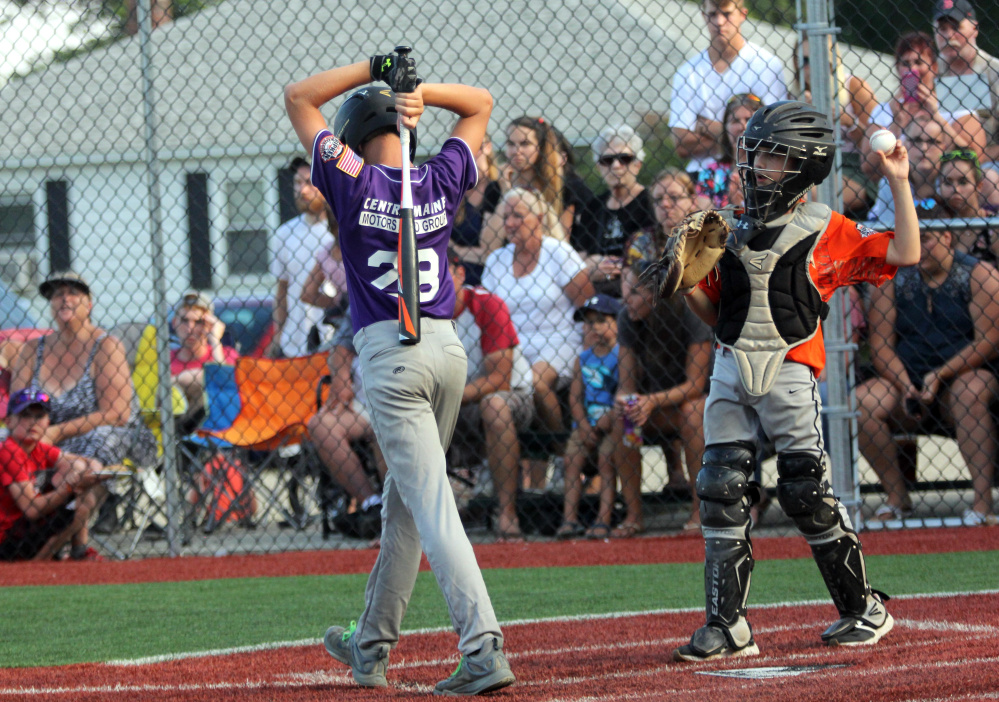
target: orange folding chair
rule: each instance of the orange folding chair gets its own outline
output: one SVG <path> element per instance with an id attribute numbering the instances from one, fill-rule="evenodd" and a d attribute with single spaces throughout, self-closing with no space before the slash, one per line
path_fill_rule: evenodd
<path id="1" fill-rule="evenodd" d="M 255 521 L 265 520 L 270 512 L 275 511 L 296 528 L 304 527 L 303 514 L 290 502 L 297 499 L 297 493 L 311 479 L 310 472 L 303 467 L 298 446 L 306 435 L 308 422 L 316 412 L 316 391 L 321 379 L 328 372 L 326 352 L 288 359 L 239 358 L 233 375 L 235 388 L 215 385 L 209 378 L 206 365 L 206 387 L 209 416 L 233 415 L 233 402 L 239 405 L 230 426 L 201 430 L 197 433 L 222 452 L 237 451 L 241 457 L 238 463 L 244 472 L 241 490 L 250 492 L 256 505 Z M 232 511 L 245 508 L 246 500 L 233 500 L 225 505 L 210 510 L 208 528 L 230 519 Z M 228 407 L 219 407 L 218 403 L 229 403 Z"/>

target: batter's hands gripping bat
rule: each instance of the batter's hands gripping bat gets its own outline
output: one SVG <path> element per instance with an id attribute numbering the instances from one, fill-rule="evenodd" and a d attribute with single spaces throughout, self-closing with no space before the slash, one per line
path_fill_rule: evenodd
<path id="1" fill-rule="evenodd" d="M 414 227 L 412 193 L 410 174 L 410 131 L 399 120 L 402 162 L 402 186 L 398 251 L 399 297 L 398 317 L 399 321 L 399 337 L 401 343 L 410 345 L 419 343 L 421 339 L 419 297 L 419 265 Z M 414 80 L 392 81 L 400 84 L 391 86 L 397 92 L 411 92 L 417 88 L 415 62 L 407 57 L 412 47 L 405 45 L 395 47 L 397 66 L 412 68 L 396 72 L 410 77 Z"/>

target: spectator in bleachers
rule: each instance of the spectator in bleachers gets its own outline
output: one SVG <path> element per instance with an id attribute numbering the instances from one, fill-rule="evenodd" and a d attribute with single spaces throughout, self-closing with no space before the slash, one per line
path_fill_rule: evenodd
<path id="1" fill-rule="evenodd" d="M 697 531 L 699 527 L 698 498 L 693 488 L 704 448 L 702 420 L 711 360 L 712 330 L 697 317 L 678 296 L 653 304 L 654 294 L 651 282 L 640 281 L 640 276 L 651 262 L 645 259 L 626 269 L 623 282 L 625 308 L 619 316 L 619 365 L 620 379 L 616 403 L 641 430 L 645 445 L 662 445 L 668 457 L 671 453 L 668 447 L 676 438 L 680 439 L 690 481 L 685 486 L 693 501 L 691 515 L 683 531 Z M 615 529 L 612 536 L 627 537 L 643 530 L 641 506 L 641 452 L 638 446 L 629 447 L 621 441 L 616 463 L 627 513 L 624 522 Z M 630 406 L 625 405 L 628 396 L 637 394 L 637 402 Z"/>
<path id="2" fill-rule="evenodd" d="M 497 535 L 500 541 L 515 542 L 522 540 L 516 510 L 517 481 L 520 458 L 517 432 L 527 430 L 535 416 L 531 368 L 521 352 L 518 335 L 509 310 L 501 295 L 465 284 L 465 266 L 454 249 L 448 251 L 449 268 L 457 293 L 454 315 L 457 331 L 468 356 L 467 377 L 452 446 L 456 448 L 471 448 L 480 456 L 483 442 L 498 505 Z"/>
<path id="3" fill-rule="evenodd" d="M 857 398 L 860 413 L 859 440 L 861 452 L 877 473 L 888 498 L 874 516 L 883 520 L 903 518 L 912 511 L 911 498 L 898 465 L 898 450 L 892 434 L 898 431 L 939 431 L 939 423 L 954 431 L 959 450 L 970 471 L 974 490 L 974 501 L 963 517 L 967 525 L 994 522 L 991 490 L 997 444 L 995 423 L 989 408 L 999 395 L 999 383 L 994 372 L 999 342 L 999 276 L 995 268 L 955 249 L 951 231 L 923 231 L 920 236 L 921 258 L 917 265 L 900 269 L 891 284 L 872 290 L 869 316 L 872 356 L 877 376 L 858 387 Z M 938 207 L 920 210 L 920 219 L 945 218 L 948 213 Z"/>
<path id="4" fill-rule="evenodd" d="M 193 290 L 185 293 L 176 308 L 172 324 L 180 343 L 179 347 L 170 349 L 170 367 L 173 381 L 184 393 L 188 402 L 188 409 L 180 418 L 180 424 L 190 431 L 204 418 L 205 405 L 204 365 L 209 362 L 230 365 L 234 365 L 239 355 L 234 348 L 223 345 L 221 341 L 225 326 L 214 314 L 214 302 L 203 293 Z"/>
<path id="5" fill-rule="evenodd" d="M 88 518 L 103 495 L 102 478 L 96 473 L 101 467 L 98 461 L 68 454 L 43 441 L 49 422 L 49 395 L 40 391 L 28 389 L 15 392 L 11 398 L 6 419 L 11 434 L 0 446 L 0 561 L 33 560 L 51 560 L 65 544 L 86 530 Z M 74 548 L 74 557 L 87 557 L 86 546 Z"/>
<path id="6" fill-rule="evenodd" d="M 655 224 L 633 238 L 629 245 L 625 258 L 625 266 L 630 266 L 641 260 L 658 260 L 662 254 L 666 240 L 673 227 L 677 226 L 688 215 L 697 210 L 695 184 L 689 173 L 674 167 L 668 167 L 659 172 L 650 189 L 655 215 Z"/>
<path id="7" fill-rule="evenodd" d="M 575 319 L 583 323 L 584 335 L 583 349 L 575 361 L 569 403 L 573 421 L 573 429 L 564 455 L 565 469 L 565 486 L 562 524 L 555 533 L 561 539 L 575 538 L 585 534 L 588 538 L 603 539 L 610 536 L 616 485 L 616 476 L 613 460 L 621 432 L 614 429 L 620 421 L 613 407 L 618 384 L 617 317 L 622 307 L 617 299 L 605 294 L 597 294 L 576 310 Z M 582 491 L 582 473 L 588 458 L 596 451 L 600 485 L 598 514 L 593 524 L 586 530 L 579 521 L 578 509 Z"/>
<path id="8" fill-rule="evenodd" d="M 339 318 L 345 315 L 348 301 L 347 288 L 347 276 L 340 247 L 337 224 L 330 208 L 326 204 L 326 220 L 331 238 L 322 244 L 316 252 L 313 266 L 304 283 L 299 297 L 300 301 L 324 311 L 324 317 L 334 316 Z"/>
<path id="9" fill-rule="evenodd" d="M 555 432 L 562 428 L 562 414 L 556 390 L 569 382 L 573 361 L 581 343 L 580 332 L 573 320 L 574 310 L 594 294 L 585 263 L 561 234 L 563 230 L 552 207 L 537 191 L 515 187 L 505 194 L 501 205 L 506 235 L 510 243 L 490 254 L 483 273 L 483 287 L 505 299 L 520 338 L 522 352 L 532 366 L 535 402 L 544 425 Z"/>
<path id="10" fill-rule="evenodd" d="M 273 311 L 275 333 L 267 352 L 269 357 L 290 357 L 303 356 L 316 350 L 320 342 L 319 326 L 323 317 L 322 310 L 301 302 L 302 289 L 312 267 L 315 252 L 330 245 L 331 236 L 328 228 L 326 203 L 321 193 L 311 182 L 311 166 L 305 158 L 295 157 L 289 167 L 293 172 L 293 183 L 296 206 L 301 214 L 278 227 L 270 241 L 270 272 L 277 281 Z"/>
<path id="11" fill-rule="evenodd" d="M 944 153 L 953 149 L 953 143 L 940 120 L 923 115 L 908 122 L 902 131 L 901 140 L 907 151 L 909 163 L 909 179 L 916 207 L 930 208 L 935 201 L 936 186 L 940 171 L 941 157 Z M 885 178 L 879 182 L 878 197 L 867 218 L 890 229 L 894 224 L 895 216 L 895 208 L 889 185 Z"/>
<path id="12" fill-rule="evenodd" d="M 944 153 L 941 159 L 940 176 L 938 182 L 938 193 L 940 202 L 947 206 L 954 217 L 965 218 L 987 217 L 989 214 L 982 205 L 980 189 L 984 177 L 982 169 L 977 157 L 972 150 L 960 149 Z M 981 230 L 965 229 L 955 232 L 955 250 L 967 253 L 995 265 L 999 259 L 999 238 L 994 231 L 986 228 Z"/>
<path id="13" fill-rule="evenodd" d="M 356 510 L 351 513 L 338 515 L 335 522 L 341 531 L 358 538 L 369 539 L 380 535 L 382 497 L 372 483 L 355 448 L 356 442 L 366 441 L 372 446 L 377 470 L 383 476 L 386 470 L 363 399 L 362 386 L 355 368 L 357 354 L 353 344 L 353 330 L 349 313 L 345 315 L 334 336 L 328 358 L 331 383 L 325 403 L 308 423 L 308 431 L 320 459 L 332 478 L 356 502 Z"/>
<path id="14" fill-rule="evenodd" d="M 966 109 L 944 110 L 938 97 L 936 82 L 939 73 L 934 42 L 925 32 L 911 32 L 899 37 L 895 47 L 895 67 L 900 79 L 899 92 L 888 102 L 880 104 L 872 113 L 868 130 L 868 136 L 880 128 L 889 129 L 898 136 L 913 120 L 937 122 L 941 125 L 950 144 L 955 147 L 970 148 L 981 156 L 985 147 L 985 131 L 977 115 Z M 865 156 L 864 164 L 865 172 L 872 178 L 878 178 L 878 157 L 870 148 L 869 142 L 865 138 L 862 142 Z"/>
<path id="15" fill-rule="evenodd" d="M 451 243 L 457 253 L 461 256 L 469 285 L 479 286 L 485 261 L 489 254 L 504 243 L 504 237 L 501 214 L 497 211 L 504 189 L 500 177 L 500 169 L 496 162 L 493 145 L 487 135 L 476 155 L 478 178 L 475 186 L 466 192 L 463 202 L 456 211 Z"/>
<path id="16" fill-rule="evenodd" d="M 575 248 L 582 254 L 588 266 L 591 281 L 597 291 L 620 297 L 620 278 L 626 246 L 637 233 L 654 225 L 655 215 L 652 201 L 648 191 L 638 180 L 645 156 L 643 141 L 631 127 L 620 125 L 604 127 L 592 144 L 592 152 L 599 171 L 608 189 L 596 195 L 599 206 L 594 229 L 583 238 L 572 242 Z"/>
<path id="17" fill-rule="evenodd" d="M 584 225 L 588 209 L 592 209 L 593 194 L 579 177 L 566 178 L 571 174 L 570 163 L 571 149 L 560 133 L 544 118 L 523 116 L 515 119 L 507 126 L 505 152 L 507 163 L 503 170 L 502 180 L 509 183 L 509 187 L 536 191 L 553 211 L 561 227 L 552 231 L 551 235 L 563 241 L 568 241 L 578 248 L 575 243 L 585 236 Z"/>
<path id="18" fill-rule="evenodd" d="M 730 205 L 741 204 L 741 183 L 733 188 L 733 183 L 738 181 L 738 174 L 736 166 L 736 145 L 740 136 L 744 133 L 746 124 L 753 113 L 763 105 L 760 98 L 751 93 L 736 93 L 726 102 L 722 122 L 721 153 L 719 157 L 706 163 L 702 169 L 698 171 L 695 187 L 697 198 L 696 209 L 716 209 Z M 733 193 L 738 195 L 733 202 Z"/>
<path id="19" fill-rule="evenodd" d="M 933 15 L 935 41 L 939 54 L 939 74 L 938 89 L 945 110 L 953 102 L 973 111 L 983 123 L 987 139 L 985 153 L 981 155 L 983 161 L 999 161 L 998 127 L 997 118 L 999 114 L 999 60 L 980 49 L 977 44 L 978 24 L 974 8 L 968 0 L 938 0 Z"/>
<path id="20" fill-rule="evenodd" d="M 120 465 L 127 456 L 139 464 L 149 464 L 156 456 L 156 444 L 152 433 L 141 420 L 124 347 L 121 341 L 95 325 L 91 318 L 93 303 L 90 287 L 83 277 L 73 272 L 53 272 L 39 287 L 40 294 L 48 300 L 57 330 L 53 333 L 24 343 L 13 365 L 11 386 L 46 392 L 50 398 L 50 423 L 41 441 L 56 446 L 65 452 L 95 459 L 104 466 Z M 96 551 L 87 548 L 87 529 L 81 529 L 74 538 L 73 556 L 97 557 Z"/>
<path id="21" fill-rule="evenodd" d="M 741 32 L 742 25 L 747 16 L 744 0 L 701 0 L 701 12 L 711 39 L 708 48 L 684 62 L 674 74 L 670 99 L 671 111 L 669 123 L 675 141 L 677 155 L 688 160 L 687 170 L 695 175 L 712 160 L 720 156 L 723 132 L 722 121 L 727 100 L 736 93 L 752 93 L 760 97 L 765 105 L 788 98 L 783 64 L 777 57 L 756 44 L 746 41 Z"/>
<path id="22" fill-rule="evenodd" d="M 843 178 L 843 205 L 845 214 L 854 219 L 863 219 L 877 197 L 877 180 L 864 173 L 863 165 L 867 132 L 872 114 L 878 106 L 872 87 L 859 76 L 845 74 L 837 46 L 836 56 L 830 56 L 837 69 L 831 78 L 836 88 L 836 99 L 839 109 L 840 149 Z M 810 72 L 810 55 L 809 42 L 807 38 L 797 44 L 793 55 L 794 69 L 792 92 L 805 102 L 812 103 Z M 832 36 L 827 41 L 827 47 L 832 47 Z"/>

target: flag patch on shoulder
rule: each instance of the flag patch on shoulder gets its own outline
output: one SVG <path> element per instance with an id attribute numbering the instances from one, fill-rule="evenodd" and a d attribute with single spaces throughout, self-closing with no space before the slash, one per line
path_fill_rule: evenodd
<path id="1" fill-rule="evenodd" d="M 328 135 L 320 141 L 319 148 L 320 157 L 324 163 L 332 160 L 340 156 L 344 149 L 344 145 L 334 135 Z"/>
<path id="2" fill-rule="evenodd" d="M 337 163 L 337 168 L 344 172 L 352 177 L 356 178 L 364 164 L 363 159 L 358 156 L 348 147 L 344 147 L 343 152 Z"/>

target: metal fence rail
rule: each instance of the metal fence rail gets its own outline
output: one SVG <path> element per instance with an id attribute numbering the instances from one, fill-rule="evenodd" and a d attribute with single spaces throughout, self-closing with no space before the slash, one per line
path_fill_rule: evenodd
<path id="1" fill-rule="evenodd" d="M 995 140 L 999 71 L 987 53 L 999 31 L 992 16 L 958 17 L 930 2 L 877 5 L 853 1 L 590 0 L 390 3 L 377 10 L 358 2 L 231 0 L 205 2 L 48 3 L 3 3 L 4 34 L 23 26 L 0 70 L 0 358 L 13 392 L 30 380 L 61 400 L 81 376 L 96 378 L 98 424 L 126 424 L 109 409 L 116 400 L 132 407 L 130 427 L 155 453 L 84 444 L 85 454 L 123 467 L 91 529 L 98 548 L 111 555 L 178 555 L 366 546 L 375 536 L 380 459 L 359 397 L 346 416 L 318 421 L 312 415 L 327 402 L 325 386 L 301 384 L 299 366 L 269 358 L 328 354 L 335 370 L 345 294 L 329 276 L 337 268 L 336 227 L 310 206 L 293 159 L 304 156 L 286 115 L 281 91 L 289 82 L 410 43 L 422 76 L 432 82 L 460 82 L 488 88 L 496 103 L 479 163 L 481 186 L 462 205 L 454 239 L 467 279 L 489 283 L 519 323 L 520 351 L 533 369 L 533 421 L 518 427 L 518 442 L 497 452 L 489 423 L 460 424 L 449 459 L 455 492 L 471 535 L 484 540 L 512 527 L 499 506 L 510 493 L 522 532 L 548 538 L 561 526 L 573 427 L 572 362 L 589 343 L 565 302 L 546 294 L 559 275 L 584 270 L 594 289 L 623 301 L 618 333 L 644 372 L 635 392 L 649 394 L 709 371 L 688 365 L 711 335 L 683 321 L 683 305 L 646 310 L 630 298 L 629 266 L 655 257 L 655 235 L 695 209 L 742 203 L 736 172 L 722 150 L 754 98 L 809 100 L 840 126 L 834 172 L 811 196 L 879 232 L 894 228 L 889 192 L 866 139 L 876 127 L 890 128 L 912 155 L 910 180 L 923 222 L 923 275 L 900 275 L 885 285 L 896 306 L 866 285 L 836 293 L 824 326 L 828 362 L 823 377 L 827 476 L 857 521 L 870 528 L 968 523 L 991 508 L 996 442 L 996 351 L 967 351 L 996 328 L 994 269 L 975 263 L 999 255 L 999 145 Z M 642 517 L 646 530 L 675 533 L 693 519 L 690 485 L 704 433 L 683 429 L 702 406 L 707 384 L 693 401 L 659 409 L 636 459 L 620 451 L 615 466 L 640 460 Z M 574 256 L 526 295 L 495 253 L 514 233 L 504 227 L 505 192 L 525 183 L 560 217 Z M 450 115 L 429 109 L 420 122 L 417 163 L 435 154 L 454 124 Z M 603 475 L 589 455 L 577 519 L 594 522 Z M 83 277 L 89 296 L 59 295 L 47 301 L 38 285 L 67 269 Z M 32 32 L 70 7 L 82 38 L 41 41 Z M 945 382 L 907 417 L 903 398 L 939 368 Z M 775 501 L 759 520 L 780 534 L 794 531 Z M 614 521 L 627 519 L 629 492 L 615 480 Z M 219 368 L 182 372 L 189 348 Z M 774 494 L 774 458 L 761 454 L 763 484 Z M 182 302 L 190 290 L 211 300 L 214 315 Z M 957 339 L 944 358 L 910 350 Z M 74 311 L 83 304 L 94 326 L 121 341 L 107 342 Z M 40 334 L 48 334 L 39 377 L 34 364 Z M 343 477 L 360 466 L 369 490 Z M 284 329 L 275 327 L 274 306 L 288 311 Z M 955 305 L 949 318 L 934 314 L 934 303 Z M 216 353 L 209 332 L 236 351 Z M 893 378 L 900 358 L 915 377 Z M 539 361 L 557 374 L 539 385 Z M 717 53 L 729 36 L 740 50 Z M 74 429 L 46 437 L 72 442 Z M 340 100 L 323 109 L 330 124 Z"/>

